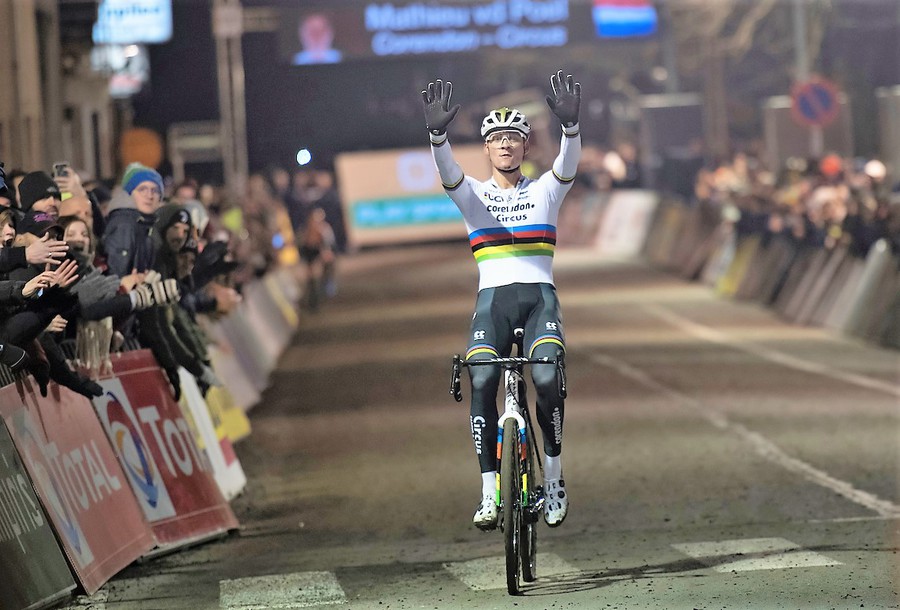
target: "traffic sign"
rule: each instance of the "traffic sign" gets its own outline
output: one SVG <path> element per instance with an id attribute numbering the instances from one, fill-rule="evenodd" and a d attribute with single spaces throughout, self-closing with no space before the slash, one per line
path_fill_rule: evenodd
<path id="1" fill-rule="evenodd" d="M 812 127 L 824 127 L 832 123 L 838 116 L 840 110 L 839 99 L 839 89 L 836 84 L 826 79 L 818 77 L 814 77 L 794 85 L 791 96 L 792 100 L 792 114 L 795 120 L 801 124 Z"/>

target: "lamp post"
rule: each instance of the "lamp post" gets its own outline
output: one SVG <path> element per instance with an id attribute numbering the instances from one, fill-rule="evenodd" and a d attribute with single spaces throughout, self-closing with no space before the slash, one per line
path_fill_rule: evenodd
<path id="1" fill-rule="evenodd" d="M 245 194 L 248 175 L 245 84 L 241 40 L 243 32 L 243 10 L 240 0 L 215 0 L 213 7 L 213 28 L 216 41 L 216 48 L 220 114 L 220 125 L 225 185 L 232 195 L 240 197 Z"/>

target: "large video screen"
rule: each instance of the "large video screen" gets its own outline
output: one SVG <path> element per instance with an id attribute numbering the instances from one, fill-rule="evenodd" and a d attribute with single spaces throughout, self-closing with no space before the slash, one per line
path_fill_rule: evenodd
<path id="1" fill-rule="evenodd" d="M 400 0 L 391 2 L 373 1 L 351 6 L 335 6 L 325 2 L 304 2 L 302 8 L 282 10 L 281 48 L 284 59 L 293 65 L 335 64 L 356 59 L 401 57 L 430 54 L 465 53 L 488 49 L 506 50 L 562 47 L 570 43 L 601 39 L 651 35 L 656 32 L 656 12 L 651 0 L 595 0 L 591 3 L 573 0 L 477 0 L 466 4 L 431 1 Z"/>

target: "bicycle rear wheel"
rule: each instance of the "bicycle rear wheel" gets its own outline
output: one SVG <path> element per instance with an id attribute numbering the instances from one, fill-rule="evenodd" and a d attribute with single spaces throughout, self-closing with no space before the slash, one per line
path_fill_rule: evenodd
<path id="1" fill-rule="evenodd" d="M 521 483 L 519 471 L 519 432 L 516 421 L 508 418 L 504 423 L 503 432 L 503 442 L 501 452 L 500 479 L 503 527 L 505 543 L 506 569 L 507 588 L 510 595 L 517 595 L 519 591 L 519 575 L 520 559 L 519 548 L 522 517 L 521 494 Z"/>

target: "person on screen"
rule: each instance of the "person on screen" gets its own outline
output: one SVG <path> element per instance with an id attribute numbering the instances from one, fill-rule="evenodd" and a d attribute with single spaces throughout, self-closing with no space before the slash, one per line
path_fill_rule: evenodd
<path id="1" fill-rule="evenodd" d="M 294 55 L 292 65 L 328 64 L 339 63 L 342 59 L 342 54 L 339 50 L 332 48 L 334 36 L 334 30 L 329 18 L 320 13 L 314 13 L 303 18 L 298 27 L 298 37 L 302 46 L 302 50 Z"/>

